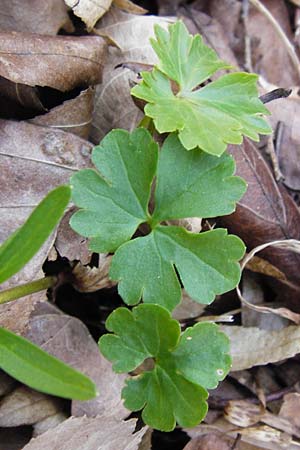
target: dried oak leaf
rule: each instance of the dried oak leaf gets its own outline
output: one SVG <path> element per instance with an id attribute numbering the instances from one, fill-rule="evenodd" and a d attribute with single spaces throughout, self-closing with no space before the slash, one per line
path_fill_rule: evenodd
<path id="1" fill-rule="evenodd" d="M 0 120 L 0 184 L 2 188 L 0 192 L 0 206 L 1 210 L 0 223 L 0 242 L 4 241 L 12 232 L 24 222 L 33 209 L 50 190 L 57 186 L 68 182 L 71 174 L 81 168 L 89 166 L 90 162 L 89 157 L 92 145 L 88 142 L 70 133 L 66 133 L 62 131 L 26 123 Z M 52 236 L 24 269 L 9 280 L 10 285 L 31 280 L 37 275 L 53 244 L 54 237 Z"/>
<path id="2" fill-rule="evenodd" d="M 67 6 L 71 7 L 74 14 L 82 19 L 82 20 L 86 25 L 88 30 L 91 30 L 95 24 L 108 10 L 113 0 L 64 0 Z"/>
<path id="3" fill-rule="evenodd" d="M 37 116 L 27 121 L 30 123 L 45 126 L 52 128 L 58 129 L 75 134 L 76 135 L 85 139 L 88 139 L 91 125 L 94 105 L 94 96 L 95 92 L 93 88 L 90 87 L 82 92 L 73 99 L 67 100 L 60 105 L 53 108 L 47 113 L 42 115 Z"/>
<path id="4" fill-rule="evenodd" d="M 83 87 L 87 87 L 101 82 L 103 66 L 105 61 L 106 51 L 107 47 L 105 41 L 101 37 L 95 36 L 73 37 L 75 36 L 46 36 L 33 34 L 12 32 L 2 32 L 0 35 L 1 45 L 0 76 L 8 79 L 16 83 L 21 83 L 32 86 L 47 86 L 62 91 L 68 91 L 78 86 Z"/>
<path id="5" fill-rule="evenodd" d="M 98 416 L 94 418 L 82 417 L 79 418 L 71 417 L 61 424 L 29 442 L 22 450 L 52 450 L 58 448 L 61 450 L 98 450 L 101 448 L 107 450 L 138 450 L 139 445 L 147 429 L 146 426 L 135 434 L 136 419 L 132 419 L 125 422 L 111 417 Z"/>
<path id="6" fill-rule="evenodd" d="M 92 416 L 99 414 L 107 416 L 111 415 L 115 418 L 124 418 L 129 414 L 128 410 L 124 408 L 121 398 L 121 392 L 125 377 L 113 372 L 111 365 L 100 353 L 97 345 L 82 322 L 76 318 L 68 316 L 62 313 L 52 305 L 45 303 L 38 304 L 30 319 L 26 336 L 30 340 L 49 353 L 55 356 L 90 377 L 96 384 L 100 395 L 94 399 L 89 401 L 72 401 L 72 415 L 79 416 L 85 415 Z"/>
<path id="7" fill-rule="evenodd" d="M 15 31 L 35 33 L 47 35 L 56 35 L 61 28 L 65 28 L 69 31 L 73 31 L 73 26 L 67 12 L 67 8 L 62 0 L 1 0 L 0 23 L 0 31 Z"/>
<path id="8" fill-rule="evenodd" d="M 222 218 L 220 222 L 232 232 L 242 238 L 249 249 L 273 240 L 284 239 L 298 239 L 300 235 L 300 213 L 295 203 L 284 188 L 276 183 L 268 166 L 259 152 L 251 141 L 245 139 L 242 146 L 229 146 L 229 151 L 235 158 L 237 169 L 236 174 L 245 179 L 248 184 L 247 192 L 240 201 L 234 214 Z M 286 250 L 271 247 L 260 254 L 285 274 L 289 281 L 299 284 L 300 274 L 298 269 L 300 262 L 300 255 Z M 289 306 L 299 310 L 299 294 L 295 293 L 291 297 Z M 285 290 L 289 289 L 284 285 Z"/>

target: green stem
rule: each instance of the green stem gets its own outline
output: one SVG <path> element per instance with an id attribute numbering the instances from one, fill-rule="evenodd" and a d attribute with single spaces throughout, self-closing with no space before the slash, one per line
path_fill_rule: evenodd
<path id="1" fill-rule="evenodd" d="M 14 287 L 6 290 L 0 291 L 0 304 L 12 301 L 28 295 L 34 293 L 53 287 L 57 280 L 57 278 L 53 276 L 48 276 L 50 277 L 45 277 L 25 284 Z"/>

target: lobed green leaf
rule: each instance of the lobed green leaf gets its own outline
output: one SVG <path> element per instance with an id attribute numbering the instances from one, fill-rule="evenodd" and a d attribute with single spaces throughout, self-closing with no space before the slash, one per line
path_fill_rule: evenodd
<path id="1" fill-rule="evenodd" d="M 147 358 L 151 357 L 154 361 L 154 368 L 128 380 L 122 392 L 125 406 L 129 409 L 135 411 L 143 409 L 142 418 L 150 426 L 165 431 L 173 430 L 177 421 L 180 426 L 189 427 L 197 425 L 204 417 L 207 411 L 206 401 L 208 394 L 204 387 L 211 388 L 216 387 L 219 381 L 223 379 L 230 369 L 229 340 L 218 328 L 215 324 L 203 322 L 189 328 L 180 336 L 180 327 L 178 322 L 171 318 L 170 314 L 161 306 L 141 304 L 130 311 L 120 307 L 110 315 L 107 321 L 107 328 L 114 333 L 102 336 L 99 341 L 100 350 L 113 364 L 114 369 L 119 372 L 126 372 L 135 369 Z"/>
<path id="2" fill-rule="evenodd" d="M 94 384 L 88 377 L 68 366 L 56 358 L 48 354 L 29 341 L 3 328 L 0 328 L 0 368 L 19 381 L 34 389 L 53 395 L 65 398 L 80 400 L 88 400 L 96 397 L 96 388 Z"/>
<path id="3" fill-rule="evenodd" d="M 5 281 L 19 271 L 37 252 L 42 245 L 50 235 L 53 230 L 62 216 L 71 196 L 71 191 L 69 186 L 59 186 L 48 194 L 33 211 L 22 227 L 21 227 L 6 240 L 0 247 L 0 283 Z"/>
<path id="4" fill-rule="evenodd" d="M 156 40 L 152 40 L 152 45 L 160 60 L 157 67 L 151 72 L 142 72 L 142 82 L 131 90 L 132 95 L 148 102 L 145 108 L 145 114 L 153 119 L 156 129 L 161 133 L 178 131 L 179 140 L 188 151 L 197 147 L 210 154 L 219 156 L 226 150 L 227 144 L 240 144 L 244 135 L 254 140 L 259 140 L 258 133 L 265 134 L 271 133 L 271 128 L 262 116 L 270 113 L 259 99 L 256 85 L 258 76 L 254 74 L 242 73 L 234 73 L 225 75 L 201 88 L 197 87 L 211 75 L 219 69 L 229 68 L 227 64 L 219 60 L 215 52 L 204 45 L 202 39 L 199 35 L 191 37 L 182 21 L 170 25 L 168 31 L 156 27 Z M 177 83 L 177 89 L 172 85 L 170 81 Z"/>

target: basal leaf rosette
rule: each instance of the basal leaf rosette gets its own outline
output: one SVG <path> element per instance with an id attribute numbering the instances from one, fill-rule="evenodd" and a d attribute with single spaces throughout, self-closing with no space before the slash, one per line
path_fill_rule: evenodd
<path id="1" fill-rule="evenodd" d="M 238 237 L 228 235 L 226 230 L 218 229 L 198 234 L 189 233 L 183 228 L 164 225 L 165 221 L 190 217 L 215 217 L 233 212 L 236 204 L 245 191 L 246 185 L 242 179 L 233 175 L 235 168 L 233 158 L 226 153 L 217 158 L 199 150 L 184 151 L 176 134 L 171 134 L 165 141 L 160 152 L 148 131 L 141 128 L 131 133 L 121 130 L 112 130 L 93 151 L 92 158 L 96 168 L 79 171 L 71 180 L 74 203 L 80 208 L 71 219 L 70 225 L 79 233 L 91 239 L 89 248 L 98 252 L 114 252 L 110 270 L 110 278 L 119 282 L 119 293 L 127 304 L 136 305 L 142 298 L 145 303 L 158 303 L 172 311 L 181 299 L 181 282 L 190 296 L 201 303 L 211 303 L 216 295 L 233 289 L 239 281 L 240 271 L 238 261 L 244 254 L 244 245 Z M 147 223 L 151 230 L 148 235 L 131 239 L 141 223 Z M 151 214 L 148 209 L 152 184 L 156 174 L 156 183 L 154 197 L 155 207 Z"/>
<path id="2" fill-rule="evenodd" d="M 207 401 L 208 394 L 206 390 L 216 388 L 219 381 L 224 379 L 230 368 L 231 362 L 229 354 L 229 341 L 226 335 L 219 330 L 216 324 L 205 322 L 199 323 L 180 334 L 180 325 L 176 320 L 172 319 L 169 312 L 164 308 L 158 305 L 149 305 L 143 304 L 136 307 L 131 311 L 125 308 L 118 308 L 108 318 L 106 324 L 107 329 L 115 334 L 106 334 L 100 338 L 99 344 L 102 354 L 113 363 L 113 369 L 119 373 L 133 371 L 147 358 L 153 358 L 154 368 L 139 375 L 128 379 L 122 393 L 124 404 L 128 409 L 134 411 L 143 410 L 142 417 L 145 423 L 154 428 L 164 431 L 171 431 L 177 423 L 183 427 L 192 427 L 197 425 L 205 416 L 207 412 Z"/>
<path id="3" fill-rule="evenodd" d="M 259 99 L 256 85 L 258 76 L 254 74 L 242 73 L 232 73 L 224 75 L 203 87 L 198 87 L 219 69 L 228 69 L 230 65 L 218 59 L 216 52 L 204 45 L 201 35 L 193 36 L 189 34 L 184 24 L 179 21 L 170 25 L 167 31 L 156 24 L 155 29 L 156 40 L 152 38 L 151 43 L 159 59 L 158 65 L 150 72 L 142 72 L 142 82 L 131 90 L 132 95 L 146 101 L 145 114 L 153 119 L 155 127 L 160 133 L 169 132 L 178 132 L 179 140 L 188 151 L 197 147 L 210 154 L 219 156 L 224 152 L 228 144 L 240 144 L 244 135 L 256 141 L 260 140 L 258 134 L 271 134 L 271 128 L 262 116 L 270 113 Z"/>

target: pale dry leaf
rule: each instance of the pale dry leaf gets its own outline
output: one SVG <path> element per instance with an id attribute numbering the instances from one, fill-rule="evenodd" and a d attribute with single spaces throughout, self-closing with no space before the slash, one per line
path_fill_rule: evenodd
<path id="1" fill-rule="evenodd" d="M 53 108 L 47 113 L 42 115 L 36 116 L 27 122 L 38 125 L 46 126 L 50 128 L 59 129 L 63 131 L 69 132 L 88 140 L 91 124 L 94 105 L 94 96 L 95 92 L 93 88 L 88 88 L 80 93 L 79 95 L 72 99 L 67 100 L 60 105 Z"/>
<path id="2" fill-rule="evenodd" d="M 215 433 L 211 433 L 192 439 L 182 450 L 231 450 L 233 444 L 232 439 L 225 436 L 221 436 Z"/>
<path id="3" fill-rule="evenodd" d="M 80 18 L 86 25 L 88 30 L 91 30 L 97 21 L 107 12 L 110 7 L 112 0 L 64 0 L 67 6 L 71 8 L 74 14 Z"/>
<path id="4" fill-rule="evenodd" d="M 68 182 L 71 175 L 76 171 L 90 165 L 90 154 L 92 147 L 90 143 L 72 134 L 58 130 L 26 123 L 0 120 L 0 184 L 2 188 L 0 192 L 0 206 L 1 210 L 0 223 L 0 242 L 4 241 L 15 229 L 22 225 L 34 208 L 51 189 Z M 31 281 L 34 277 L 42 275 L 41 268 L 54 241 L 54 235 L 52 235 L 25 268 L 8 281 L 7 286 L 22 282 Z"/>
<path id="5" fill-rule="evenodd" d="M 254 366 L 277 362 L 294 356 L 300 352 L 300 326 L 291 325 L 278 331 L 268 331 L 253 327 L 229 326 L 222 326 L 222 330 L 227 334 L 231 341 L 232 371 L 247 369 Z"/>
<path id="6" fill-rule="evenodd" d="M 3 371 L 0 368 L 0 397 L 1 397 L 12 391 L 16 383 L 16 381 L 11 377 Z"/>
<path id="7" fill-rule="evenodd" d="M 190 320 L 195 318 L 201 316 L 205 309 L 207 305 L 201 304 L 192 300 L 189 296 L 185 291 L 186 290 L 182 290 L 182 300 L 180 304 L 176 307 L 172 313 L 172 317 L 179 321 L 182 320 Z"/>
<path id="8" fill-rule="evenodd" d="M 178 219 L 170 220 L 166 221 L 167 224 L 170 225 L 180 226 L 185 228 L 189 231 L 193 233 L 199 233 L 202 229 L 202 218 L 193 217 L 191 218 Z"/>
<path id="9" fill-rule="evenodd" d="M 62 91 L 68 91 L 78 86 L 85 87 L 99 83 L 102 78 L 102 72 L 105 61 L 107 47 L 105 41 L 101 37 L 95 36 L 73 37 L 75 36 L 45 36 L 26 33 L 8 32 L 1 32 L 0 37 L 1 43 L 0 76 L 8 79 L 16 83 L 21 83 L 32 86 L 47 86 Z"/>
<path id="10" fill-rule="evenodd" d="M 171 21 L 170 19 L 162 18 L 155 16 L 143 16 L 125 13 L 119 9 L 112 6 L 107 14 L 99 21 L 94 31 L 114 42 L 117 48 L 110 47 L 107 62 L 103 74 L 103 83 L 96 88 L 94 120 L 92 124 L 91 137 L 93 142 L 98 143 L 112 128 L 120 128 L 131 130 L 136 127 L 143 116 L 143 114 L 133 101 L 130 94 L 131 85 L 136 79 L 135 73 L 125 67 L 116 67 L 128 62 L 149 64 L 153 64 L 157 62 L 157 58 L 154 51 L 150 45 L 149 38 L 154 36 L 154 25 L 157 24 L 166 28 Z"/>
<path id="11" fill-rule="evenodd" d="M 65 214 L 60 223 L 58 227 L 56 237 L 55 244 L 55 248 L 60 255 L 60 256 L 65 257 L 70 261 L 78 260 L 84 265 L 89 263 L 91 259 L 92 252 L 88 250 L 87 239 L 81 236 L 73 230 L 70 226 L 69 222 L 71 217 L 74 213 L 76 209 L 75 207 L 71 207 Z"/>
<path id="12" fill-rule="evenodd" d="M 246 255 L 241 264 L 242 273 L 247 264 L 252 258 L 255 254 L 269 247 L 277 247 L 277 248 L 289 250 L 297 254 L 300 254 L 300 241 L 293 239 L 289 239 L 283 240 L 274 241 L 258 246 L 252 250 Z M 284 307 L 273 308 L 268 306 L 258 306 L 248 302 L 242 294 L 239 286 L 237 286 L 236 289 L 239 298 L 244 305 L 256 311 L 263 313 L 272 313 L 280 316 L 290 320 L 298 324 L 300 323 L 300 314 L 294 312 Z M 294 287 L 289 281 L 281 280 L 284 281 L 287 286 L 291 285 L 297 290 L 297 286 Z"/>
<path id="13" fill-rule="evenodd" d="M 80 416 L 84 415 L 93 416 L 100 414 L 107 416 L 112 415 L 116 418 L 124 418 L 128 416 L 129 412 L 123 405 L 121 398 L 121 392 L 125 379 L 125 375 L 116 374 L 112 369 L 111 363 L 104 358 L 100 353 L 97 345 L 84 324 L 76 318 L 62 314 L 53 305 L 47 304 L 39 304 L 31 316 L 26 337 L 49 353 L 90 377 L 96 384 L 99 395 L 94 399 L 87 401 L 72 401 L 72 414 L 76 416 Z"/>
<path id="14" fill-rule="evenodd" d="M 33 437 L 36 437 L 54 428 L 66 420 L 67 420 L 68 416 L 65 412 L 58 412 L 58 413 L 48 417 L 38 422 L 33 425 Z"/>
<path id="15" fill-rule="evenodd" d="M 58 399 L 42 393 L 33 390 L 25 386 L 20 386 L 12 392 L 4 397 L 0 402 L 0 427 L 8 427 L 24 425 L 31 425 L 44 419 L 60 412 L 63 408 L 63 402 Z"/>
<path id="16" fill-rule="evenodd" d="M 270 310 L 268 314 L 262 314 L 259 310 L 247 307 L 248 303 L 259 308 L 266 305 L 265 303 L 264 292 L 261 285 L 253 274 L 245 272 L 243 276 L 242 289 L 242 296 L 247 301 L 247 305 L 242 301 L 242 324 L 246 327 L 256 327 L 267 330 L 276 330 L 281 329 L 290 324 L 289 320 L 277 314 L 272 314 Z M 273 310 L 276 305 L 267 303 L 269 308 L 273 307 Z"/>
<path id="17" fill-rule="evenodd" d="M 1 0 L 0 21 L 0 31 L 14 31 L 34 33 L 46 35 L 56 35 L 61 28 L 67 29 L 67 31 L 72 32 L 74 28 L 67 12 L 67 8 L 62 0 Z"/>
<path id="18" fill-rule="evenodd" d="M 51 450 L 55 449 L 64 450 L 99 450 L 100 448 L 104 450 L 137 450 L 143 436 L 148 427 L 143 428 L 133 435 L 136 424 L 136 419 L 131 419 L 125 422 L 114 418 L 101 416 L 93 418 L 83 417 L 77 418 L 71 417 L 55 428 L 50 430 L 38 437 L 32 440 L 25 446 L 23 450 Z"/>
<path id="19" fill-rule="evenodd" d="M 300 429 L 300 418 L 299 414 L 300 406 L 300 394 L 295 392 L 296 393 L 291 393 L 287 394 L 284 396 L 282 405 L 279 414 L 282 417 L 288 420 Z"/>
<path id="20" fill-rule="evenodd" d="M 99 254 L 99 260 L 98 267 L 83 266 L 80 262 L 76 264 L 72 270 L 72 274 L 73 278 L 72 285 L 80 292 L 94 292 L 100 289 L 106 288 L 110 288 L 118 284 L 114 281 L 110 280 L 109 275 L 109 270 L 112 257 L 111 255 Z"/>

